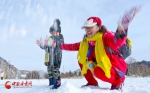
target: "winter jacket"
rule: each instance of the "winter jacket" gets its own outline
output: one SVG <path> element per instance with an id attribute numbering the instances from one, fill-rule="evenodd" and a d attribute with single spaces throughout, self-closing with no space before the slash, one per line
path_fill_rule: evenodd
<path id="1" fill-rule="evenodd" d="M 45 64 L 46 66 L 50 66 L 50 62 L 52 62 L 52 59 L 53 59 L 53 62 L 54 62 L 54 66 L 56 66 L 57 67 L 60 68 L 61 65 L 61 59 L 62 59 L 62 52 L 60 48 L 61 43 L 64 43 L 64 38 L 63 38 L 63 35 L 61 34 L 59 36 L 55 36 L 55 37 L 50 36 L 51 38 L 53 38 L 54 41 L 56 41 L 56 47 L 53 48 L 53 53 L 52 53 L 52 47 L 48 47 L 48 46 L 40 47 L 45 50 L 45 52 L 48 52 L 50 54 L 50 62 L 45 62 L 44 64 Z M 52 56 L 52 54 L 54 55 Z M 52 58 L 53 57 L 53 58 Z"/>
<path id="2" fill-rule="evenodd" d="M 105 51 L 107 55 L 108 56 L 113 68 L 115 69 L 116 68 L 123 72 L 124 73 L 126 72 L 127 66 L 125 61 L 118 50 L 119 47 L 123 45 L 126 39 L 127 35 L 127 30 L 125 34 L 121 35 L 118 34 L 116 30 L 116 33 L 111 32 L 107 31 L 104 35 L 103 33 L 102 39 L 105 47 Z M 77 51 L 79 50 L 80 46 L 80 42 L 72 44 L 62 44 L 61 47 L 62 50 Z M 88 60 L 96 61 L 95 55 L 95 51 L 92 51 L 91 55 L 88 58 Z"/>

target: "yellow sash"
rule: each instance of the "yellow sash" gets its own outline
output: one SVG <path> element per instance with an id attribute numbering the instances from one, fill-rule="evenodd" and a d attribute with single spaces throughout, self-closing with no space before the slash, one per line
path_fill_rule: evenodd
<path id="1" fill-rule="evenodd" d="M 82 64 L 83 68 L 82 66 L 82 74 L 86 74 L 88 69 L 87 66 L 86 57 L 88 50 L 88 41 L 96 41 L 95 44 L 95 53 L 97 64 L 97 66 L 101 68 L 104 72 L 106 77 L 109 78 L 110 78 L 110 72 L 111 66 L 112 66 L 108 57 L 106 54 L 104 47 L 103 41 L 102 38 L 103 34 L 102 33 L 98 33 L 91 38 L 86 37 L 80 44 L 80 47 L 78 53 L 77 58 L 80 64 Z"/>

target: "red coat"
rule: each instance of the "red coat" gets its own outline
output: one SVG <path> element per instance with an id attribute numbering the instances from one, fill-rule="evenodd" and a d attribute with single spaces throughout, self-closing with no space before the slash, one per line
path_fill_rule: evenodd
<path id="1" fill-rule="evenodd" d="M 103 37 L 103 42 L 106 47 L 107 45 L 108 46 L 114 51 L 119 52 L 118 49 L 119 47 L 123 45 L 126 39 L 126 35 L 124 38 L 117 38 L 115 37 L 115 33 L 111 32 L 108 32 L 104 34 Z M 105 48 L 106 53 L 109 58 L 112 65 L 113 66 L 119 69 L 123 72 L 126 72 L 127 66 L 125 61 L 122 57 L 115 54 L 113 54 L 109 53 L 107 49 L 106 48 L 105 46 Z M 80 42 L 72 44 L 62 44 L 61 47 L 62 50 L 77 51 L 79 50 Z M 92 54 L 87 58 L 91 59 L 89 58 L 93 57 L 95 58 L 95 54 L 93 50 Z"/>
<path id="2" fill-rule="evenodd" d="M 116 52 L 120 53 L 118 50 L 119 47 L 123 45 L 126 39 L 126 36 L 125 36 L 122 38 L 116 38 L 115 33 L 111 32 L 110 33 L 109 31 L 105 33 L 102 38 L 103 40 L 103 41 L 105 48 L 106 53 L 109 58 L 112 65 L 112 68 L 113 69 L 113 67 L 116 68 L 117 68 L 123 72 L 125 73 L 127 69 L 127 66 L 125 60 L 124 61 L 123 57 L 120 56 L 112 53 L 109 53 L 108 48 L 107 50 L 106 46 L 109 46 L 110 49 Z M 61 47 L 62 50 L 77 51 L 79 50 L 80 42 L 72 44 L 62 44 Z M 88 58 L 88 60 L 92 60 L 92 58 L 95 58 L 95 53 L 94 50 Z M 100 79 L 103 78 L 104 80 L 102 80 L 107 82 L 113 83 L 111 82 L 115 80 L 106 80 L 104 78 L 105 78 L 107 77 L 100 77 Z M 111 72 L 112 76 L 115 72 L 116 74 L 115 70 L 112 70 L 111 69 L 112 73 Z M 116 85 L 120 83 L 116 83 L 114 81 L 114 84 L 116 84 Z M 115 75 L 114 77 L 110 77 L 113 79 L 114 79 Z M 82 69 L 81 63 L 80 66 Z M 88 80 L 87 77 L 86 79 Z M 118 76 L 117 77 L 118 79 Z"/>

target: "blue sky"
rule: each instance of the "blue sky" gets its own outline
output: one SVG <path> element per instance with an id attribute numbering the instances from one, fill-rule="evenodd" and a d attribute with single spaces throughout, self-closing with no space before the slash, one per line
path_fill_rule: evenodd
<path id="1" fill-rule="evenodd" d="M 41 50 L 35 43 L 36 39 L 43 37 L 44 39 L 49 33 L 49 28 L 52 24 L 54 19 L 59 18 L 61 22 L 62 33 L 64 36 L 65 43 L 73 43 L 81 41 L 83 36 L 85 33 L 81 27 L 86 19 L 91 16 L 96 16 L 100 17 L 103 23 L 109 31 L 115 31 L 117 27 L 117 23 L 122 14 L 127 10 L 128 10 L 133 6 L 138 5 L 142 5 L 141 11 L 137 14 L 132 22 L 129 27 L 129 31 L 128 36 L 132 41 L 133 50 L 131 56 L 138 61 L 146 60 L 150 60 L 150 32 L 149 28 L 150 24 L 150 1 L 148 0 L 90 0 L 50 0 L 0 0 L 0 56 L 8 61 L 13 65 L 21 70 L 46 70 L 46 66 L 44 66 L 44 50 Z M 63 56 L 62 60 L 61 71 L 66 71 L 79 69 L 78 63 L 76 58 L 77 52 L 73 52 L 63 51 Z"/>

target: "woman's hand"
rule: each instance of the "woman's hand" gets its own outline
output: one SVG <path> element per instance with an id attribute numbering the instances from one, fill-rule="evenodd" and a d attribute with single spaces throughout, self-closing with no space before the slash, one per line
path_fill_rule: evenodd
<path id="1" fill-rule="evenodd" d="M 132 7 L 129 11 L 125 12 L 125 13 L 121 19 L 118 23 L 118 33 L 121 34 L 125 32 L 127 30 L 130 23 L 133 19 L 134 17 L 139 11 L 141 7 L 142 6 L 136 6 Z"/>

